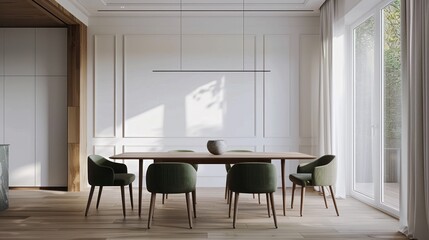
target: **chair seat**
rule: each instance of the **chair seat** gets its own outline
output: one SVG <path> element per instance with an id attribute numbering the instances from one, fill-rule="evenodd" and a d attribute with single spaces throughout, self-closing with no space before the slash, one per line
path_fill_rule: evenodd
<path id="1" fill-rule="evenodd" d="M 113 185 L 116 186 L 125 186 L 130 184 L 135 180 L 135 176 L 134 174 L 126 173 L 119 173 L 114 175 L 114 181 Z"/>
<path id="2" fill-rule="evenodd" d="M 312 186 L 312 174 L 310 173 L 294 173 L 296 174 L 291 174 L 289 175 L 289 179 L 294 183 L 298 185 L 306 187 L 307 186 Z"/>

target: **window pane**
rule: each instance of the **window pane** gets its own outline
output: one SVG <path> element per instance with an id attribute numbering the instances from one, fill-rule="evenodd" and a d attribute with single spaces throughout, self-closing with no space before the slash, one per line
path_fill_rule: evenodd
<path id="1" fill-rule="evenodd" d="M 374 199 L 373 162 L 373 143 L 372 138 L 374 130 L 373 128 L 374 124 L 373 108 L 375 101 L 373 90 L 374 81 L 375 39 L 375 24 L 374 17 L 371 17 L 354 29 L 354 65 L 355 99 L 355 154 L 354 159 L 355 163 L 354 172 L 354 190 Z"/>
<path id="2" fill-rule="evenodd" d="M 401 94 L 402 90 L 401 81 L 401 38 L 400 34 L 401 30 L 400 25 L 400 0 L 396 0 L 383 9 L 382 8 L 383 24 L 383 63 L 384 67 L 383 71 L 384 81 L 384 182 L 382 201 L 387 205 L 399 210 L 399 192 L 400 170 L 401 148 Z"/>

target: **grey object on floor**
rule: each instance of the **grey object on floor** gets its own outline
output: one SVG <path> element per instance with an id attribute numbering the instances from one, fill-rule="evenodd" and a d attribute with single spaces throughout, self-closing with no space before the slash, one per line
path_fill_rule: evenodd
<path id="1" fill-rule="evenodd" d="M 9 149 L 9 145 L 7 144 L 0 144 L 0 211 L 6 210 L 9 206 L 8 194 L 9 186 L 9 176 L 8 171 L 9 165 L 8 161 Z"/>

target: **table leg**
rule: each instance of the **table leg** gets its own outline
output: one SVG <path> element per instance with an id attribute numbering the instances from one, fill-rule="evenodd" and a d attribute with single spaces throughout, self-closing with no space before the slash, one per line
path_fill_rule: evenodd
<path id="1" fill-rule="evenodd" d="M 138 213 L 139 217 L 141 217 L 141 213 L 142 199 L 142 192 L 143 176 L 143 159 L 139 159 L 139 190 L 138 188 L 139 194 L 139 207 Z"/>
<path id="2" fill-rule="evenodd" d="M 281 159 L 281 172 L 282 188 L 282 195 L 283 209 L 283 213 L 285 217 L 286 215 L 286 208 L 285 204 L 286 200 L 285 185 L 285 159 Z"/>

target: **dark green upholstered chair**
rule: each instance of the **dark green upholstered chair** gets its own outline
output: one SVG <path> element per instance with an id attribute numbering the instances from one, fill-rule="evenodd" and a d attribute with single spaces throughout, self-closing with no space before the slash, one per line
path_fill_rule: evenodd
<path id="1" fill-rule="evenodd" d="M 228 178 L 226 179 L 225 190 L 225 198 L 227 201 L 227 203 L 230 203 L 230 198 L 231 194 L 229 190 L 228 192 Z M 236 150 L 230 150 L 227 152 L 253 152 L 250 150 L 243 150 L 240 149 Z M 232 166 L 233 165 L 228 163 L 226 164 L 225 165 L 225 169 L 227 173 L 228 173 Z M 260 199 L 258 194 L 259 202 L 260 204 Z M 253 196 L 254 198 L 254 193 Z"/>
<path id="2" fill-rule="evenodd" d="M 321 187 L 326 209 L 328 207 L 325 194 L 324 186 L 328 186 L 329 187 L 332 198 L 337 215 L 339 216 L 338 210 L 332 187 L 335 183 L 336 179 L 336 164 L 334 155 L 325 155 L 312 162 L 299 165 L 296 174 L 290 174 L 289 178 L 293 184 L 291 204 L 291 208 L 293 208 L 294 197 L 294 193 L 297 185 L 301 185 L 301 197 L 300 216 L 302 216 L 303 210 L 303 201 L 305 194 L 305 188 L 311 186 L 319 186 Z"/>
<path id="3" fill-rule="evenodd" d="M 99 192 L 97 200 L 96 209 L 98 209 L 103 187 L 106 186 L 120 186 L 121 192 L 123 213 L 124 217 L 126 216 L 125 209 L 125 201 L 124 186 L 128 185 L 130 194 L 131 205 L 133 209 L 132 183 L 135 179 L 135 175 L 127 172 L 127 165 L 110 161 L 101 156 L 97 155 L 89 155 L 88 158 L 88 181 L 91 186 L 85 214 L 86 217 L 90 206 L 93 194 L 96 186 L 99 186 Z"/>
<path id="4" fill-rule="evenodd" d="M 168 152 L 195 152 L 192 150 L 171 150 Z M 196 191 L 192 192 L 193 205 L 197 204 L 196 203 Z M 167 200 L 168 198 L 168 194 L 163 194 L 162 197 L 162 204 L 164 204 L 166 198 Z M 194 168 L 197 172 L 198 170 L 198 164 L 191 164 Z M 196 213 L 194 211 L 194 217 L 196 217 Z"/>
<path id="5" fill-rule="evenodd" d="M 147 168 L 146 179 L 147 190 L 151 193 L 151 197 L 148 221 L 148 228 L 150 229 L 153 217 L 155 205 L 156 195 L 158 193 L 167 194 L 175 194 L 184 193 L 186 197 L 186 201 L 189 224 L 189 227 L 192 228 L 192 223 L 190 205 L 189 193 L 195 191 L 196 183 L 196 171 L 189 163 L 171 162 L 162 162 L 158 163 L 153 163 Z"/>
<path id="6" fill-rule="evenodd" d="M 237 215 L 239 195 L 241 193 L 247 193 L 251 194 L 256 193 L 265 193 L 267 197 L 267 207 L 269 216 L 270 208 L 270 204 L 272 210 L 275 227 L 277 228 L 277 221 L 275 209 L 274 198 L 273 194 L 276 190 L 277 184 L 276 167 L 270 163 L 248 162 L 250 163 L 239 163 L 232 166 L 228 173 L 228 186 L 230 190 L 234 193 L 234 207 L 233 224 L 233 228 L 235 228 Z M 231 203 L 230 206 L 231 209 Z"/>

